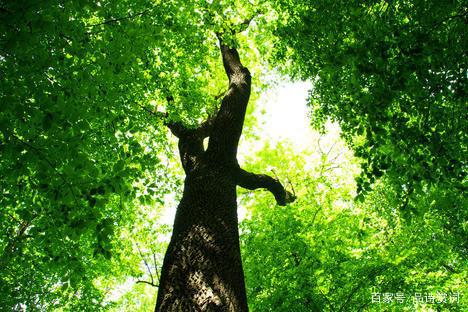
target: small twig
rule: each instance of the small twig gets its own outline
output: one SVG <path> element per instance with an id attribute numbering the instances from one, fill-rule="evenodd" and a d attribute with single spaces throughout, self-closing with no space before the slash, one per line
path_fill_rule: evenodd
<path id="1" fill-rule="evenodd" d="M 153 285 L 154 285 L 154 278 L 151 270 L 148 264 L 139 247 L 137 242 L 135 242 L 137 248 L 140 255 L 143 260 L 151 279 L 151 283 L 147 282 L 146 283 Z"/>
<path id="2" fill-rule="evenodd" d="M 19 223 L 20 221 L 13 216 L 12 214 L 8 213 L 7 213 L 13 220 Z"/>
<path id="3" fill-rule="evenodd" d="M 318 214 L 322 209 L 322 206 L 320 206 L 314 213 L 311 223 L 312 226 L 315 222 L 315 220 Z"/>
<path id="4" fill-rule="evenodd" d="M 327 158 L 328 158 L 332 150 L 333 150 L 336 145 L 338 141 L 334 141 L 334 142 L 329 149 L 326 154 Z"/>
<path id="5" fill-rule="evenodd" d="M 89 25 L 86 27 L 94 27 L 118 22 L 122 20 L 131 19 L 140 16 L 144 15 L 152 9 L 152 8 L 144 10 L 144 11 L 133 14 L 128 14 L 130 15 L 126 16 L 110 19 L 100 23 Z"/>
<path id="6" fill-rule="evenodd" d="M 31 220 L 21 222 L 20 226 L 19 227 L 15 236 L 11 238 L 5 247 L 0 258 L 0 262 L 4 262 L 5 255 L 14 251 L 19 240 L 24 238 L 28 236 L 24 234 L 31 225 L 33 220 L 36 216 L 34 215 L 31 219 Z"/>
<path id="7" fill-rule="evenodd" d="M 339 153 L 336 155 L 328 162 L 333 163 L 334 163 L 336 159 L 337 160 L 341 155 L 342 157 L 343 153 L 342 151 L 341 153 Z"/>
<path id="8" fill-rule="evenodd" d="M 322 155 L 324 154 L 323 150 L 322 150 L 320 142 L 321 142 L 322 136 L 320 136 L 317 141 L 317 145 L 320 153 Z"/>
<path id="9" fill-rule="evenodd" d="M 153 256 L 154 267 L 157 279 L 158 279 L 159 282 L 160 278 L 160 277 L 158 268 L 156 258 L 156 254 L 153 249 L 152 247 L 151 249 Z"/>
<path id="10" fill-rule="evenodd" d="M 10 14 L 15 13 L 11 10 L 6 8 L 0 7 L 0 12 L 2 13 L 6 13 Z"/>
<path id="11" fill-rule="evenodd" d="M 274 169 L 269 170 L 275 175 L 276 180 L 280 181 L 280 180 Z"/>
<path id="12" fill-rule="evenodd" d="M 288 176 L 287 179 L 287 183 L 290 185 L 294 196 L 296 196 L 295 190 L 293 185 L 290 180 Z"/>
<path id="13" fill-rule="evenodd" d="M 168 117 L 168 114 L 166 113 L 161 112 L 152 110 L 145 106 L 137 103 L 137 105 L 141 107 L 142 109 L 155 116 L 163 119 Z"/>
<path id="14" fill-rule="evenodd" d="M 336 166 L 332 166 L 328 167 L 322 171 L 322 174 L 327 172 L 330 171 L 334 170 L 335 169 L 341 168 L 341 166 L 337 165 Z"/>
<path id="15" fill-rule="evenodd" d="M 464 12 L 464 13 L 457 14 L 449 16 L 444 19 L 443 19 L 432 26 L 425 26 L 428 28 L 432 28 L 434 29 L 438 27 L 444 23 L 450 20 L 457 18 L 466 18 L 468 14 L 468 12 Z"/>
<path id="16" fill-rule="evenodd" d="M 139 283 L 144 283 L 150 285 L 154 287 L 159 287 L 159 285 L 157 284 L 155 284 L 152 282 L 147 281 L 143 280 L 138 280 L 136 281 L 137 285 Z"/>

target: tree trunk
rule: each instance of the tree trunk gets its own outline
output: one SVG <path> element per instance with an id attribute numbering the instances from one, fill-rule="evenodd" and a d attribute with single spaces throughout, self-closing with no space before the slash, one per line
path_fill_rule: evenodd
<path id="1" fill-rule="evenodd" d="M 240 168 L 236 159 L 238 143 L 242 130 L 246 109 L 250 95 L 251 83 L 250 73 L 241 63 L 236 49 L 227 47 L 220 38 L 220 47 L 224 65 L 229 81 L 229 86 L 216 117 L 208 120 L 196 129 L 188 129 L 178 123 L 169 123 L 168 127 L 179 139 L 179 150 L 182 164 L 186 174 L 183 197 L 177 209 L 171 240 L 164 258 L 155 312 L 222 311 L 242 312 L 248 310 L 239 242 L 236 195 L 236 185 L 251 189 L 266 188 L 273 193 L 278 203 L 283 205 L 294 200 L 294 196 L 284 190 L 279 181 L 268 176 L 249 173 Z M 203 142 L 204 137 L 209 137 L 208 147 L 204 151 Z"/>

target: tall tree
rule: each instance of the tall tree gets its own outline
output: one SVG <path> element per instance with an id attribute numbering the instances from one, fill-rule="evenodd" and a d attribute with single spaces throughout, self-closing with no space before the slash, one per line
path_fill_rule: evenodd
<path id="1" fill-rule="evenodd" d="M 294 196 L 285 189 L 278 180 L 266 175 L 250 173 L 240 168 L 237 159 L 237 151 L 251 90 L 251 76 L 249 70 L 242 65 L 236 48 L 228 46 L 218 34 L 220 48 L 225 71 L 229 81 L 229 86 L 216 117 L 208 120 L 196 129 L 189 129 L 178 123 L 167 124 L 174 135 L 178 137 L 180 157 L 186 175 L 183 196 L 177 210 L 172 237 L 164 260 L 156 307 L 156 311 L 248 311 L 247 302 L 239 243 L 236 194 L 236 185 L 249 189 L 266 188 L 273 194 L 279 206 L 294 201 Z M 203 140 L 209 136 L 209 141 L 206 151 L 203 146 Z"/>

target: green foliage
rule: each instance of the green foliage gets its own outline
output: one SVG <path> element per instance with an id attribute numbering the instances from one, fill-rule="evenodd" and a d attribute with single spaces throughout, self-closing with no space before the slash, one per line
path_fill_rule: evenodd
<path id="1" fill-rule="evenodd" d="M 399 200 L 396 192 L 389 189 L 388 181 L 380 180 L 363 203 L 353 203 L 354 185 L 348 180 L 357 174 L 355 161 L 348 155 L 336 164 L 335 156 L 343 152 L 343 147 L 338 146 L 328 154 L 306 153 L 299 156 L 286 146 L 265 147 L 251 166 L 259 170 L 266 169 L 265 160 L 279 175 L 292 177 L 299 201 L 285 207 L 273 206 L 269 194 L 256 194 L 242 200 L 242 204 L 248 206 L 250 217 L 241 223 L 241 234 L 242 250 L 250 308 L 255 311 L 378 311 L 382 308 L 393 311 L 414 311 L 419 307 L 411 301 L 414 293 L 460 293 L 461 302 L 440 304 L 439 308 L 455 311 L 463 311 L 467 304 L 464 291 L 464 281 L 467 277 L 466 260 L 451 248 L 456 242 L 444 226 L 442 218 L 436 214 L 426 214 L 407 223 L 398 210 L 394 209 Z M 372 302 L 372 293 L 398 293 L 406 294 L 406 302 L 380 305 Z M 311 158 L 321 160 L 306 168 Z M 417 205 L 424 207 L 427 203 L 422 200 Z M 435 307 L 427 304 L 426 308 Z"/>
<path id="2" fill-rule="evenodd" d="M 159 209 L 164 203 L 163 198 L 179 186 L 180 173 L 172 169 L 173 154 L 163 121 L 154 116 L 153 111 L 166 111 L 171 119 L 193 126 L 218 106 L 216 98 L 225 88 L 225 79 L 214 32 L 222 32 L 251 15 L 252 5 L 239 1 L 222 3 L 223 10 L 216 4 L 179 1 L 20 1 L 2 3 L 0 10 L 0 102 L 0 149 L 1 209 L 0 220 L 1 308 L 49 310 L 60 307 L 64 310 L 97 310 L 106 303 L 105 292 L 109 285 L 139 274 L 141 259 L 135 249 L 135 241 L 146 251 L 159 233 L 143 236 L 137 233 L 143 228 L 155 226 Z"/>
<path id="3" fill-rule="evenodd" d="M 165 14 L 148 3 L 82 2 L 32 3 L 17 1 L 2 7 L 2 45 L 0 67 L 1 76 L 0 147 L 1 151 L 0 172 L 2 189 L 0 222 L 1 226 L 1 306 L 19 308 L 15 303 L 21 303 L 29 309 L 49 309 L 54 306 L 70 310 L 87 310 L 101 301 L 102 295 L 92 281 L 98 277 L 122 275 L 136 269 L 124 267 L 125 262 L 135 263 L 128 236 L 122 235 L 133 226 L 142 204 L 150 205 L 174 187 L 170 175 L 160 157 L 165 154 L 166 131 L 161 120 L 157 120 L 141 108 L 162 97 L 156 91 L 164 92 L 161 85 L 174 86 L 170 80 L 152 79 L 151 74 L 163 77 L 168 68 L 176 67 L 180 75 L 189 75 L 183 67 L 177 65 L 187 58 L 202 65 L 203 53 L 190 54 L 195 48 L 189 45 L 163 50 L 167 58 L 162 66 L 158 65 L 155 52 L 161 42 L 154 40 L 163 27 L 156 16 Z M 118 22 L 101 23 L 130 14 L 137 16 Z M 148 6 L 152 8 L 152 15 L 136 14 Z M 192 87 L 204 81 L 193 79 Z M 184 52 L 185 58 L 175 56 Z M 195 112 L 198 106 L 190 105 Z M 165 40 L 174 40 L 170 35 Z"/>
<path id="4" fill-rule="evenodd" d="M 253 74 L 255 90 L 253 101 L 267 84 L 266 68 L 279 68 L 296 78 L 309 79 L 314 83 L 310 98 L 314 126 L 322 127 L 328 119 L 339 121 L 344 136 L 363 165 L 358 176 L 355 162 L 348 153 L 337 170 L 329 155 L 295 155 L 287 145 L 264 149 L 250 165 L 256 172 L 269 172 L 268 165 L 274 166 L 279 177 L 290 177 L 299 199 L 294 205 L 274 209 L 270 193 L 242 196 L 243 204 L 250 207 L 251 218 L 242 223 L 242 241 L 250 304 L 257 311 L 351 310 L 369 306 L 370 291 L 461 291 L 466 275 L 466 171 L 467 138 L 466 133 L 466 5 L 461 1 L 257 1 L 237 0 L 215 1 L 167 1 L 151 0 L 127 1 L 18 1 L 0 3 L 0 294 L 0 310 L 55 311 L 152 310 L 155 288 L 135 281 L 156 279 L 156 271 L 161 265 L 169 230 L 158 220 L 168 197 L 181 192 L 181 170 L 173 151 L 175 147 L 156 111 L 167 112 L 169 119 L 194 126 L 215 110 L 227 85 L 217 46 L 216 33 L 239 48 L 243 62 Z M 246 127 L 251 136 L 255 122 L 250 105 Z M 246 20 L 252 20 L 248 29 L 235 37 L 231 33 L 246 28 Z M 357 186 L 360 203 L 353 202 Z M 116 293 L 116 285 L 130 286 Z M 455 310 L 463 305 L 442 307 Z"/>
<path id="5" fill-rule="evenodd" d="M 374 180 L 385 174 L 398 188 L 402 198 L 424 193 L 435 185 L 452 193 L 461 192 L 466 188 L 467 123 L 466 96 L 467 74 L 466 3 L 461 1 L 307 1 L 279 1 L 277 9 L 280 15 L 274 28 L 278 38 L 270 60 L 275 64 L 281 64 L 285 71 L 299 78 L 313 80 L 314 86 L 309 99 L 313 114 L 313 124 L 320 129 L 328 119 L 339 121 L 344 136 L 354 149 L 356 155 L 363 158 L 362 174 L 358 179 L 358 191 L 362 194 L 370 190 Z M 464 206 L 456 205 L 452 210 L 461 210 Z M 464 218 L 458 218 L 455 222 L 460 223 Z"/>

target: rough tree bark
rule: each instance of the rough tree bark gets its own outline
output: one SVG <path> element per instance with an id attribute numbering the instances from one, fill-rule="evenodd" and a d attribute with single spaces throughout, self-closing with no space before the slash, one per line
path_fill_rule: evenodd
<path id="1" fill-rule="evenodd" d="M 241 169 L 236 158 L 239 139 L 241 135 L 247 106 L 251 90 L 251 76 L 249 71 L 241 64 L 237 50 L 229 47 L 219 38 L 222 59 L 229 82 L 229 87 L 222 101 L 220 108 L 215 117 L 209 119 L 196 129 L 188 129 L 178 123 L 169 123 L 168 127 L 179 140 L 178 146 L 181 160 L 186 175 L 182 200 L 177 209 L 171 240 L 164 259 L 155 311 L 159 312 L 178 311 L 248 311 L 239 242 L 236 195 L 236 185 L 249 189 L 266 188 L 273 194 L 278 204 L 283 205 L 294 200 L 294 196 L 285 190 L 279 181 L 271 177 L 247 172 Z M 203 146 L 203 139 L 209 136 L 209 143 L 206 151 Z"/>

